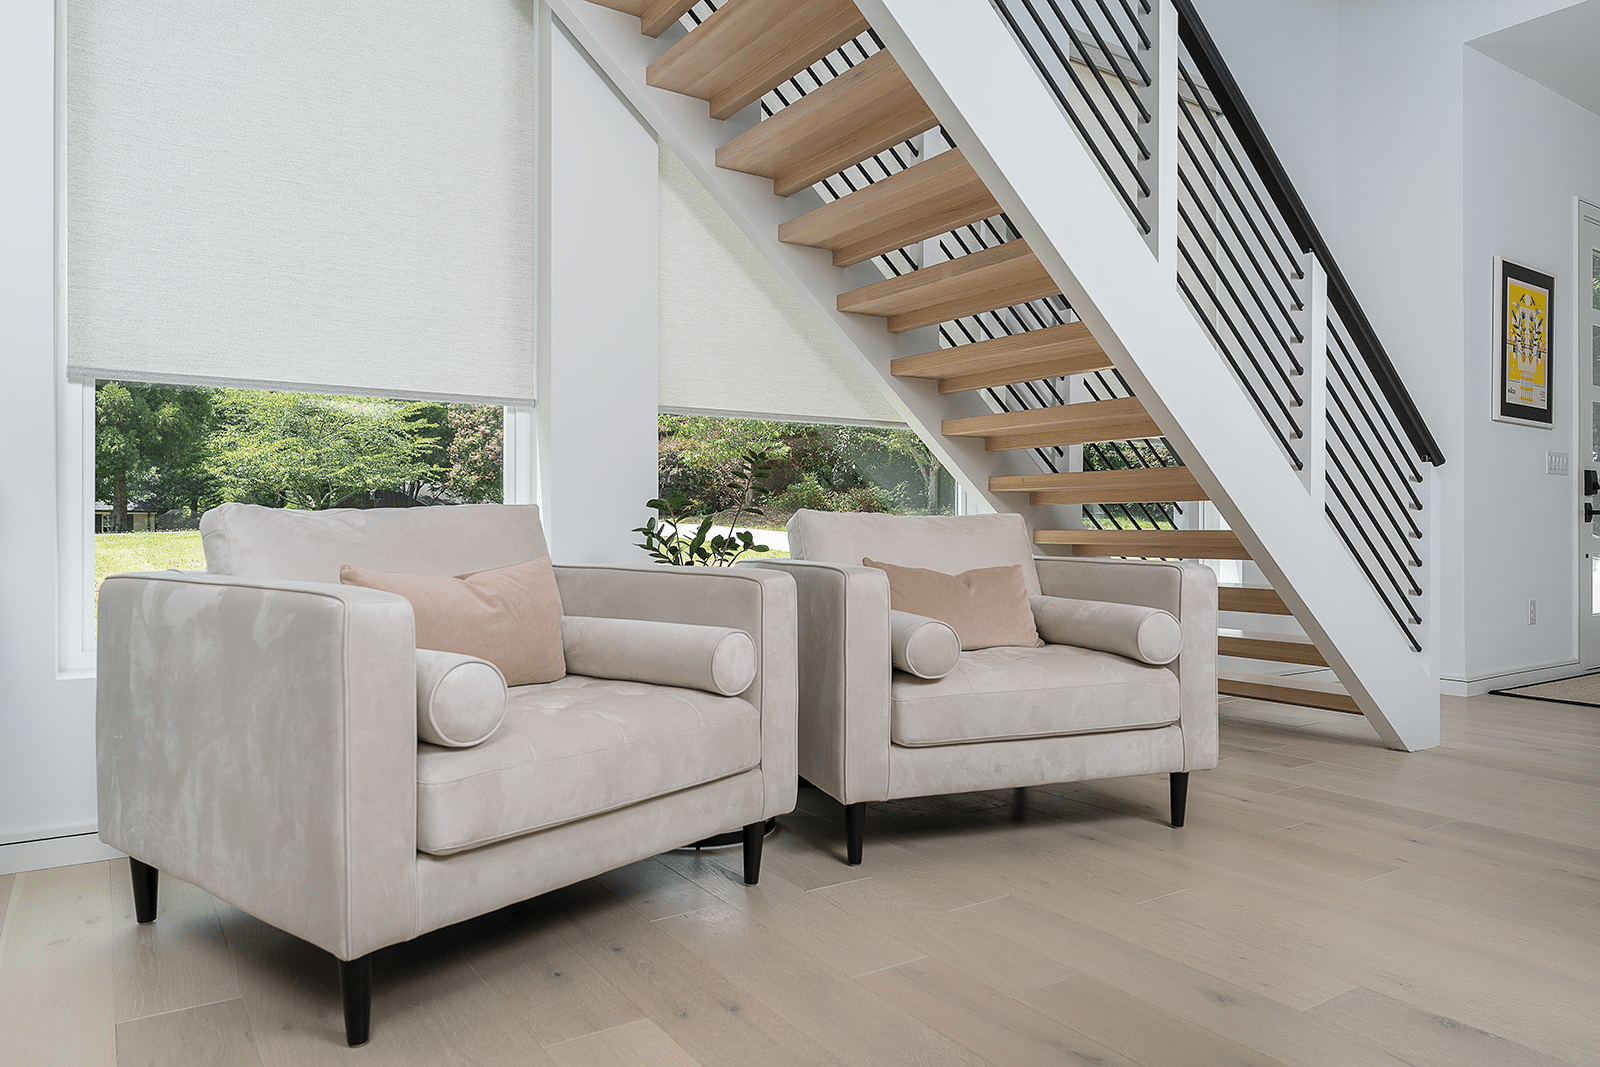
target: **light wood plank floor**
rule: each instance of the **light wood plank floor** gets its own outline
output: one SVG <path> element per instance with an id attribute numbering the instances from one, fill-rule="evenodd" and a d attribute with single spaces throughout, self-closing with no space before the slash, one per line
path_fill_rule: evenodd
<path id="1" fill-rule="evenodd" d="M 844 866 L 841 809 L 814 789 L 769 841 L 761 886 L 742 886 L 737 850 L 665 855 L 378 954 L 373 1043 L 347 1050 L 330 958 L 187 885 L 164 877 L 159 922 L 135 926 L 125 863 L 104 863 L 0 877 L 0 1061 L 8 1065 L 307 1065 L 339 1063 L 693 1067 L 1090 1064 L 1183 1067 L 1230 1065 L 1493 1067 L 1600 1063 L 1600 710 L 1499 697 L 1445 700 L 1445 745 L 1421 754 L 1387 752 L 1363 720 L 1243 700 L 1225 702 L 1221 766 L 1193 776 L 1187 829 L 1167 827 L 1164 776 L 1031 789 L 1019 808 L 1010 790 L 873 806 L 863 867 Z"/>

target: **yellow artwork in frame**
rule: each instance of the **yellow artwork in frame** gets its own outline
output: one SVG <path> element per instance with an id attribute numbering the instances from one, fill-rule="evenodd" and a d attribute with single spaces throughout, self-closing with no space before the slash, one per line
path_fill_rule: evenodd
<path id="1" fill-rule="evenodd" d="M 1493 416 L 1496 420 L 1548 428 L 1553 426 L 1552 365 L 1553 277 L 1497 257 L 1495 270 L 1498 287 L 1499 320 L 1496 394 Z"/>

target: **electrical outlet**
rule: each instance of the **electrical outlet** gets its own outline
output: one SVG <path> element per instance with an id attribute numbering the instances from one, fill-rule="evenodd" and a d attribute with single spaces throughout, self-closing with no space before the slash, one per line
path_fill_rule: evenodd
<path id="1" fill-rule="evenodd" d="M 1530 599 L 1528 603 L 1528 625 L 1536 625 L 1537 621 L 1537 600 Z"/>
<path id="2" fill-rule="evenodd" d="M 1550 475 L 1568 476 L 1570 472 L 1570 455 L 1566 452 L 1547 451 L 1546 456 L 1547 460 L 1546 473 Z"/>

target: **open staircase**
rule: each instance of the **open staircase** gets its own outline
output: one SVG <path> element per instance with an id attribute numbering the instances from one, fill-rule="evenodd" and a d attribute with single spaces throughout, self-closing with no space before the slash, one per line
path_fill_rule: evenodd
<path id="1" fill-rule="evenodd" d="M 1021 0 L 552 0 L 551 9 L 869 371 L 942 461 L 993 508 L 1023 513 L 1042 552 L 1231 561 L 1239 579 L 1220 589 L 1224 623 L 1218 652 L 1246 669 L 1219 671 L 1220 692 L 1367 715 L 1391 747 L 1417 749 L 1438 743 L 1438 701 L 1426 623 L 1437 603 L 1435 533 L 1425 521 L 1440 455 L 1187 0 L 1125 0 L 1040 4 Z"/>

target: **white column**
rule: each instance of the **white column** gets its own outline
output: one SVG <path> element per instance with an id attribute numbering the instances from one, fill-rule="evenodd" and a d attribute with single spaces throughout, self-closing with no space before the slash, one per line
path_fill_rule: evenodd
<path id="1" fill-rule="evenodd" d="M 559 563 L 649 563 L 632 531 L 650 514 L 644 503 L 657 493 L 658 323 L 658 140 L 541 4 L 539 215 L 539 351 L 537 493 L 553 559 Z"/>

